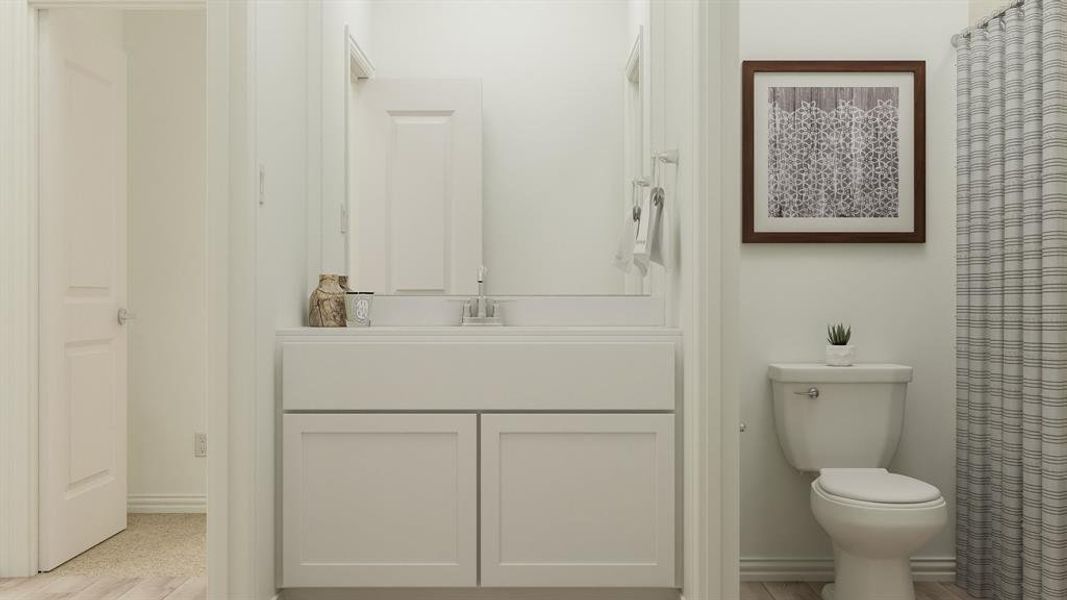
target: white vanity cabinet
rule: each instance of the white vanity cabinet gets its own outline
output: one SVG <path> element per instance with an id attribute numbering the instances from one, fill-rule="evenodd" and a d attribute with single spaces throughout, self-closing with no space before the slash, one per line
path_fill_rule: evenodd
<path id="1" fill-rule="evenodd" d="M 297 331 L 280 336 L 282 367 L 281 588 L 483 587 L 630 588 L 674 588 L 678 586 L 675 397 L 677 333 L 669 330 L 617 331 L 538 330 L 450 331 L 371 330 L 356 332 Z"/>
<path id="2" fill-rule="evenodd" d="M 477 582 L 477 416 L 472 414 L 287 414 L 283 416 L 283 577 L 286 587 L 476 586 Z"/>
<path id="3" fill-rule="evenodd" d="M 674 414 L 489 414 L 481 416 L 481 585 L 499 587 L 536 586 L 553 587 L 602 586 L 647 587 L 672 587 L 675 583 L 674 558 Z"/>

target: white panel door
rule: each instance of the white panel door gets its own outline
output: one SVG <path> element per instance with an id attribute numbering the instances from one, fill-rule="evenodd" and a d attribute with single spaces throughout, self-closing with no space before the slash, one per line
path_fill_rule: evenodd
<path id="1" fill-rule="evenodd" d="M 477 271 L 482 262 L 482 116 L 481 83 L 477 80 L 368 79 L 354 84 L 350 144 L 353 177 L 349 250 L 350 279 L 352 287 L 382 293 L 466 294 L 476 292 Z"/>
<path id="2" fill-rule="evenodd" d="M 483 415 L 481 423 L 481 585 L 496 587 L 571 587 L 576 586 L 675 587 L 675 511 L 673 414 L 497 414 Z"/>
<path id="3" fill-rule="evenodd" d="M 475 586 L 477 582 L 477 416 L 470 414 L 286 414 L 283 418 L 283 587 L 360 587 Z"/>
<path id="4" fill-rule="evenodd" d="M 119 12 L 56 10 L 43 14 L 40 33 L 40 364 L 40 568 L 48 571 L 126 527 L 126 360 L 127 336 L 116 317 L 126 300 L 126 70 Z"/>

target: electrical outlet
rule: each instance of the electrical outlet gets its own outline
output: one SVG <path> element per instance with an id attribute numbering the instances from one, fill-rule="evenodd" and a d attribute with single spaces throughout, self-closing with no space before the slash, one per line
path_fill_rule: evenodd
<path id="1" fill-rule="evenodd" d="M 207 437 L 206 433 L 198 432 L 194 434 L 194 457 L 207 457 Z"/>

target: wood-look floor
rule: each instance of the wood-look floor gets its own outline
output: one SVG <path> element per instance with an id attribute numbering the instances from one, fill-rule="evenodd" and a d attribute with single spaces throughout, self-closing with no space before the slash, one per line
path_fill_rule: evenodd
<path id="1" fill-rule="evenodd" d="M 821 582 L 742 582 L 741 587 L 741 600 L 821 600 L 821 590 L 825 583 Z M 950 583 L 928 582 L 920 582 L 915 584 L 915 594 L 916 600 L 978 600 L 962 589 Z"/>
<path id="2" fill-rule="evenodd" d="M 85 576 L 52 576 L 44 574 L 36 577 L 0 579 L 0 600 L 194 600 L 206 600 L 206 577 L 155 577 L 121 578 Z"/>
<path id="3" fill-rule="evenodd" d="M 206 579 L 202 577 L 99 578 L 86 576 L 45 576 L 17 579 L 0 579 L 0 600 L 206 600 Z M 817 582 L 742 582 L 741 587 L 741 600 L 821 600 L 820 590 L 825 583 Z M 948 583 L 923 582 L 915 584 L 916 600 L 977 600 L 955 585 Z"/>

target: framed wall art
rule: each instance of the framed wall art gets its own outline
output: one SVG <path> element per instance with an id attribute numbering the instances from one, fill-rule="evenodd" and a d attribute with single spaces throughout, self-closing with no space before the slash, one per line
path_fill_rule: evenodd
<path id="1" fill-rule="evenodd" d="M 748 243 L 789 242 L 925 242 L 925 63 L 921 61 L 744 61 L 743 66 L 743 124 L 742 241 Z"/>

